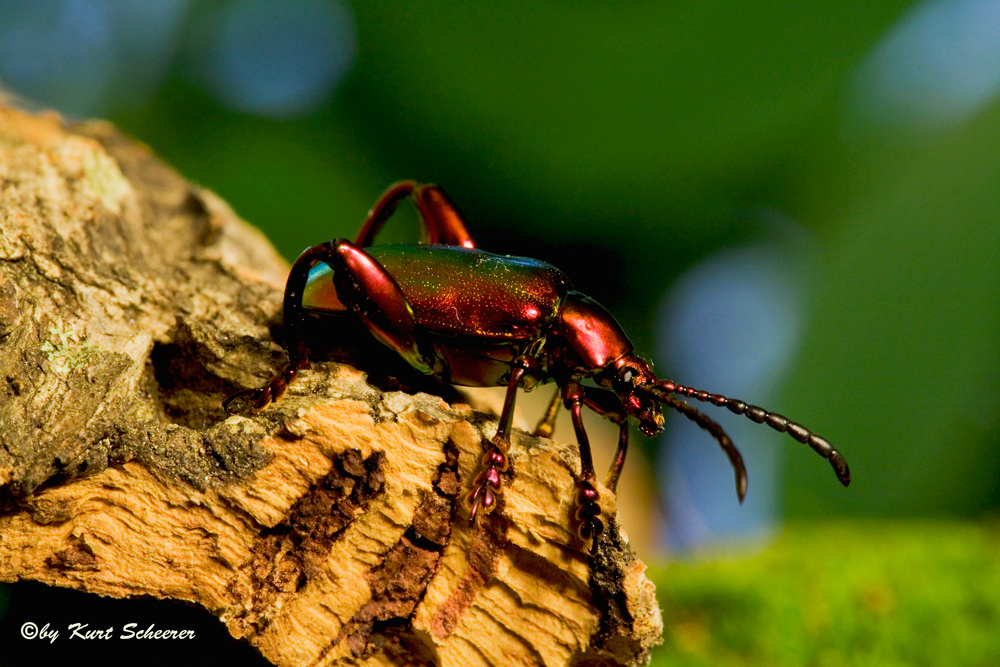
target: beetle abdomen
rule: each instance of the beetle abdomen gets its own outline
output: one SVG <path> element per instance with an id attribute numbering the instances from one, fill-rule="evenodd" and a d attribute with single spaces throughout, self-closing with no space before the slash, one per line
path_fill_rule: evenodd
<path id="1" fill-rule="evenodd" d="M 547 263 L 532 259 L 499 255 L 462 247 L 422 244 L 377 246 L 366 249 L 394 278 L 411 306 L 418 324 L 427 330 L 482 338 L 510 340 L 538 338 L 557 313 L 563 298 L 571 286 L 562 272 Z"/>

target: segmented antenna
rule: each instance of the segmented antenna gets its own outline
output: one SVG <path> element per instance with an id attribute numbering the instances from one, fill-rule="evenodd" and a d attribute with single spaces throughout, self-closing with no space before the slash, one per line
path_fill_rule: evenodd
<path id="1" fill-rule="evenodd" d="M 656 396 L 661 402 L 683 414 L 712 435 L 727 455 L 735 471 L 737 492 L 740 503 L 744 501 L 747 491 L 748 484 L 747 473 L 742 456 L 729 437 L 718 423 L 708 417 L 692 406 L 671 396 Z"/>
<path id="2" fill-rule="evenodd" d="M 809 446 L 821 456 L 829 460 L 839 480 L 845 487 L 849 485 L 851 477 L 847 460 L 828 441 L 805 428 L 781 415 L 769 412 L 740 400 L 730 399 L 724 396 L 694 389 L 663 380 L 650 385 L 645 385 L 646 389 L 664 403 L 677 409 L 670 395 L 676 394 L 729 409 L 733 413 L 744 416 L 757 423 L 766 425 L 780 432 L 787 433 L 796 440 Z"/>

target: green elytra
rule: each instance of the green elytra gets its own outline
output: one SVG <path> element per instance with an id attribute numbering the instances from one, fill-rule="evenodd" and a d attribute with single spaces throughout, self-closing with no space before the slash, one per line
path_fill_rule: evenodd
<path id="1" fill-rule="evenodd" d="M 543 335 L 544 329 L 557 315 L 562 301 L 572 288 L 564 274 L 550 264 L 530 258 L 503 256 L 458 246 L 422 244 L 375 246 L 366 250 L 395 280 L 414 313 L 415 320 L 423 328 L 443 334 L 501 340 L 535 339 Z M 311 269 L 302 297 L 302 308 L 327 312 L 344 312 L 347 308 L 339 299 L 333 279 L 333 269 L 326 264 L 318 264 Z"/>

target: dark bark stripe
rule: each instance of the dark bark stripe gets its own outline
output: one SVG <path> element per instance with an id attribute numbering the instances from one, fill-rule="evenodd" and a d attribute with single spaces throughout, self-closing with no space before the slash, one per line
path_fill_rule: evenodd
<path id="1" fill-rule="evenodd" d="M 343 628 L 329 649 L 346 640 L 354 657 L 367 656 L 377 649 L 398 656 L 407 656 L 408 664 L 433 664 L 431 653 L 411 631 L 412 618 L 438 568 L 441 556 L 449 542 L 461 486 L 458 470 L 458 449 L 449 441 L 444 444 L 445 462 L 440 465 L 433 481 L 433 490 L 424 493 L 414 513 L 413 522 L 400 539 L 384 555 L 382 561 L 371 570 L 368 577 L 372 597 Z"/>
<path id="2" fill-rule="evenodd" d="M 328 475 L 293 506 L 285 520 L 273 528 L 262 531 L 252 548 L 251 579 L 254 592 L 249 621 L 259 633 L 267 626 L 267 612 L 281 595 L 294 593 L 302 588 L 311 577 L 319 573 L 323 563 L 333 546 L 343 535 L 349 525 L 366 511 L 371 501 L 384 491 L 383 453 L 377 451 L 365 459 L 359 450 L 350 449 L 335 457 Z"/>

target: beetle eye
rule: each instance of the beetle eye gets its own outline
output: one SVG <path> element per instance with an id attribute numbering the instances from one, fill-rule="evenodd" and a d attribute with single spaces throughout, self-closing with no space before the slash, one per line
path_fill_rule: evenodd
<path id="1" fill-rule="evenodd" d="M 622 368 L 617 378 L 618 390 L 620 392 L 624 392 L 631 391 L 635 386 L 637 375 L 633 368 L 627 366 Z"/>

